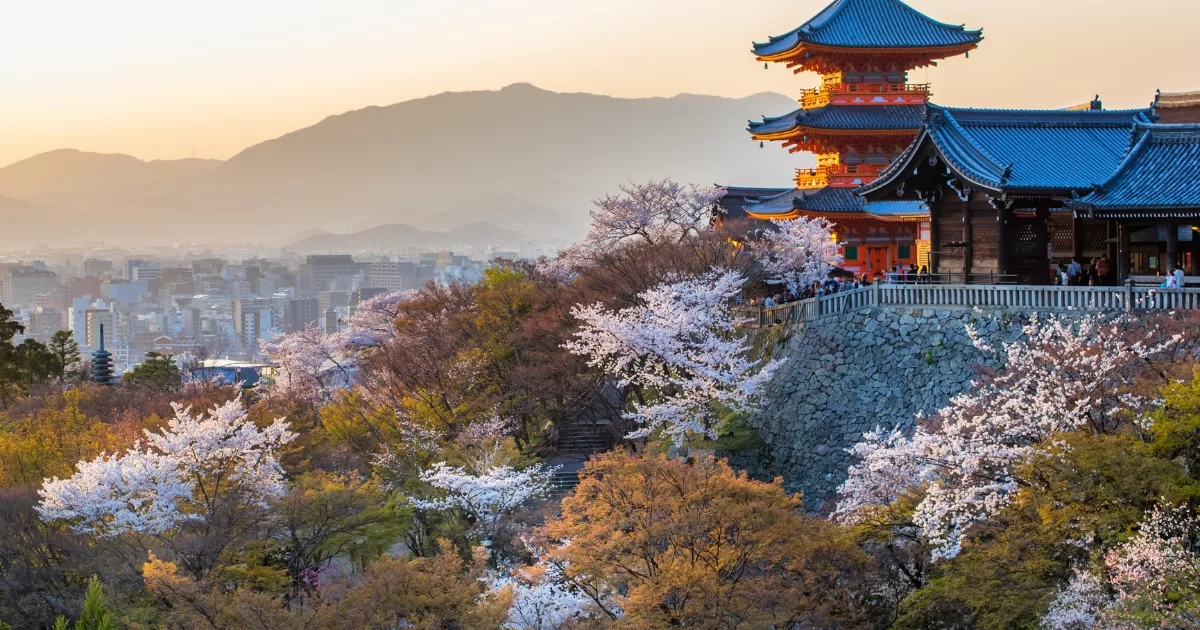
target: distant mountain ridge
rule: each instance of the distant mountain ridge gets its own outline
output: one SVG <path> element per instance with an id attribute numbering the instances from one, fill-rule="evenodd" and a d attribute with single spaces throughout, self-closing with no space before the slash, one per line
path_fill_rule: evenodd
<path id="1" fill-rule="evenodd" d="M 381 225 L 367 230 L 344 234 L 320 234 L 298 240 L 287 245 L 285 250 L 303 253 L 316 253 L 337 251 L 350 252 L 365 250 L 381 251 L 391 248 L 472 246 L 481 248 L 491 245 L 516 247 L 528 239 L 520 234 L 485 222 L 477 222 L 443 231 L 422 230 L 408 225 L 398 224 Z"/>
<path id="2" fill-rule="evenodd" d="M 486 222 L 532 238 L 576 238 L 584 231 L 591 202 L 627 182 L 667 177 L 704 184 L 784 185 L 801 165 L 784 151 L 760 150 L 745 132 L 745 120 L 795 106 L 786 96 L 766 93 L 738 99 L 684 94 L 669 98 L 626 99 L 588 94 L 553 93 L 524 83 L 494 91 L 450 92 L 381 107 L 370 107 L 329 117 L 316 124 L 248 148 L 226 161 L 206 160 L 141 161 L 130 157 L 65 150 L 45 153 L 0 169 L 0 194 L 39 206 L 55 206 L 100 220 L 88 226 L 70 225 L 47 231 L 57 239 L 108 239 L 124 243 L 187 240 L 281 242 L 289 235 L 316 229 L 340 234 L 371 225 L 402 224 L 425 230 Z"/>

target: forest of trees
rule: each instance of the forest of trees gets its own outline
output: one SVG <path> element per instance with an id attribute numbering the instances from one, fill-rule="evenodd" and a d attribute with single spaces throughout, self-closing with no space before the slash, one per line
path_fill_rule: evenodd
<path id="1" fill-rule="evenodd" d="M 828 223 L 798 219 L 764 235 L 711 220 L 716 191 L 662 181 L 633 186 L 598 202 L 588 239 L 554 259 L 494 267 L 479 281 L 378 297 L 360 307 L 340 334 L 303 330 L 265 342 L 262 349 L 280 369 L 274 379 L 248 390 L 187 378 L 172 357 L 153 357 L 111 388 L 84 382 L 76 348 L 12 343 L 21 328 L 0 308 L 0 628 L 392 629 L 808 628 L 1200 628 L 1200 378 L 1196 322 L 1186 314 L 1006 318 L 1023 336 L 996 348 L 977 341 L 1003 367 L 979 370 L 977 385 L 907 432 L 884 426 L 861 437 L 835 511 L 814 515 L 783 484 L 754 480 L 711 453 L 733 431 L 748 431 L 758 399 L 780 363 L 740 325 L 737 297 L 765 286 L 807 287 L 837 264 Z M 590 458 L 574 490 L 558 491 L 549 482 L 558 428 L 584 414 L 607 413 L 621 439 L 613 450 Z"/>

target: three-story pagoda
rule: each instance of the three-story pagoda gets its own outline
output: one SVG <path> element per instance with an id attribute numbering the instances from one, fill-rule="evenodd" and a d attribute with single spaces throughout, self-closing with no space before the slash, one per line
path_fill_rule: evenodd
<path id="1" fill-rule="evenodd" d="M 912 142 L 922 124 L 930 94 L 929 85 L 909 83 L 909 70 L 935 65 L 937 60 L 968 53 L 982 40 L 982 31 L 937 22 L 897 0 L 836 0 L 815 17 L 794 30 L 753 46 L 753 52 L 760 61 L 784 64 L 795 72 L 813 71 L 822 75 L 820 87 L 802 91 L 798 111 L 750 123 L 749 130 L 756 141 L 779 141 L 791 152 L 807 151 L 817 155 L 817 168 L 797 170 L 795 189 L 768 196 L 745 195 L 747 216 L 754 219 L 775 220 L 805 216 L 826 218 L 835 224 L 839 240 L 845 243 L 846 269 L 878 276 L 897 265 L 924 264 L 929 246 L 928 210 L 915 201 L 865 204 L 855 189 L 874 180 Z"/>

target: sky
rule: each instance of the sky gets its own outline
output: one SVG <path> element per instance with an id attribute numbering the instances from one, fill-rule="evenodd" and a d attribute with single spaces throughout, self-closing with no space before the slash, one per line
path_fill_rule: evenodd
<path id="1" fill-rule="evenodd" d="M 446 91 L 496 89 L 518 81 L 561 92 L 590 92 L 622 97 L 670 96 L 683 92 L 739 97 L 770 90 L 797 97 L 799 89 L 816 85 L 816 74 L 795 75 L 777 63 L 767 70 L 749 52 L 750 42 L 788 31 L 819 12 L 826 0 L 337 0 L 207 0 L 199 4 L 141 0 L 8 2 L 0 33 L 0 166 L 59 147 L 131 155 L 144 159 L 227 158 L 247 147 L 351 109 L 394 103 Z M 1200 48 L 1195 42 L 1200 6 L 1196 0 L 911 0 L 910 5 L 941 21 L 984 28 L 985 42 L 968 59 L 956 58 L 910 75 L 913 82 L 932 82 L 935 102 L 955 106 L 1059 107 L 1082 103 L 1099 93 L 1108 107 L 1144 107 L 1156 91 L 1200 90 Z"/>

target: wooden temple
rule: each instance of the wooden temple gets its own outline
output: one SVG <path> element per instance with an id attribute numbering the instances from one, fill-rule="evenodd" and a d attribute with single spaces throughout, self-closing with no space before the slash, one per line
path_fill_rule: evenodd
<path id="1" fill-rule="evenodd" d="M 1103 281 L 1109 284 L 1167 273 L 1178 263 L 1189 276 L 1200 275 L 1200 189 L 1200 124 L 1154 124 L 1161 116 L 1157 108 L 1118 111 L 1102 110 L 1097 102 L 1088 110 L 988 110 L 930 106 L 917 140 L 879 178 L 858 191 L 867 203 L 899 200 L 920 201 L 930 209 L 931 264 L 938 273 L 958 275 L 964 282 L 1050 284 L 1058 267 L 1076 260 L 1087 269 L 1094 265 L 1111 271 Z"/>
<path id="2" fill-rule="evenodd" d="M 909 146 L 922 127 L 930 95 L 928 84 L 910 84 L 908 74 L 913 69 L 935 65 L 937 60 L 968 53 L 982 40 L 982 32 L 937 22 L 897 0 L 836 0 L 808 22 L 789 32 L 754 45 L 753 54 L 765 63 L 781 63 L 797 72 L 813 71 L 821 75 L 820 87 L 802 91 L 798 111 L 749 123 L 749 131 L 757 142 L 779 142 L 790 151 L 816 153 L 817 168 L 797 170 L 794 188 L 778 189 L 729 188 L 724 210 L 731 217 L 742 216 L 759 220 L 784 220 L 802 216 L 826 218 L 833 223 L 844 253 L 846 270 L 880 276 L 896 265 L 927 264 L 931 226 L 928 211 L 921 202 L 902 199 L 866 204 L 856 189 L 875 180 Z"/>

